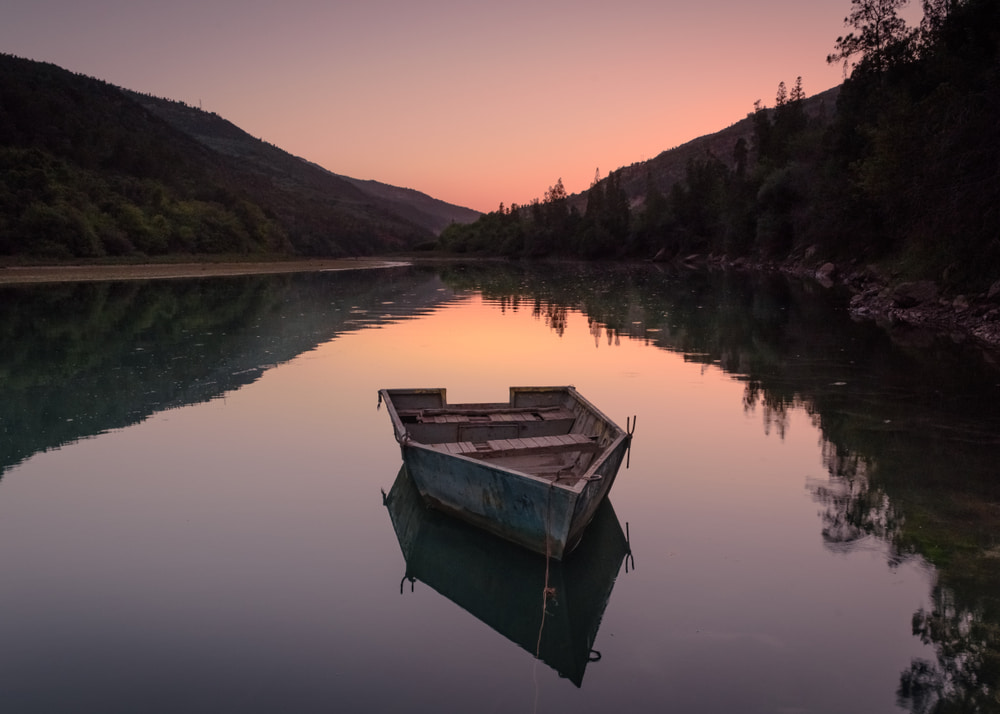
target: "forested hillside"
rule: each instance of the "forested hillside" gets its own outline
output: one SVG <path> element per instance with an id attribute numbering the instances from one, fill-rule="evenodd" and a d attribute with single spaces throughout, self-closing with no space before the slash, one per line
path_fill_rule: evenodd
<path id="1" fill-rule="evenodd" d="M 846 62 L 852 71 L 834 102 L 810 103 L 800 82 L 779 84 L 773 108 L 757 105 L 744 123 L 719 134 L 714 142 L 699 140 L 645 163 L 618 170 L 594 183 L 579 201 L 567 196 L 560 180 L 530 206 L 501 207 L 470 226 L 454 226 L 442 233 L 440 244 L 449 251 L 498 253 L 510 256 L 567 256 L 591 258 L 684 258 L 696 254 L 726 259 L 860 267 L 872 265 L 899 278 L 935 280 L 945 289 L 985 291 L 1000 278 L 1000 90 L 998 72 L 1000 5 L 993 0 L 924 0 L 925 17 L 919 28 L 907 28 L 896 12 L 907 0 L 853 0 L 848 34 L 831 42 L 830 62 Z"/>
<path id="2" fill-rule="evenodd" d="M 403 249 L 433 239 L 432 223 L 443 218 L 431 215 L 440 205 L 402 217 L 390 202 L 366 192 L 351 182 L 251 137 L 223 119 L 174 102 L 144 98 L 98 80 L 71 73 L 53 65 L 0 54 L 0 255 L 44 260 L 86 258 L 149 257 L 174 254 L 339 256 L 368 254 Z M 199 127 L 212 126 L 217 145 L 191 135 L 179 121 L 167 121 L 171 111 Z"/>
<path id="3" fill-rule="evenodd" d="M 250 173 L 268 177 L 274 182 L 279 182 L 303 195 L 314 195 L 357 204 L 370 204 L 383 212 L 392 214 L 436 234 L 453 222 L 470 222 L 479 217 L 479 212 L 444 202 L 412 189 L 393 186 L 372 180 L 361 180 L 336 174 L 253 137 L 223 118 L 182 103 L 130 92 L 131 96 L 151 112 L 218 153 L 231 159 Z"/>

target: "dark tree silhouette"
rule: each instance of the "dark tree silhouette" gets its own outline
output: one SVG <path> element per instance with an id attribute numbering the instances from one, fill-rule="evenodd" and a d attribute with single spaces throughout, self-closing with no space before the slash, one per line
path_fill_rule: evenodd
<path id="1" fill-rule="evenodd" d="M 907 5 L 909 0 L 852 0 L 852 10 L 844 21 L 845 26 L 852 27 L 856 31 L 837 38 L 834 52 L 826 57 L 829 63 L 843 62 L 846 70 L 852 57 L 862 55 L 861 62 L 866 62 L 876 71 L 881 71 L 886 67 L 889 49 L 906 36 L 907 30 L 905 21 L 897 15 L 898 10 Z"/>

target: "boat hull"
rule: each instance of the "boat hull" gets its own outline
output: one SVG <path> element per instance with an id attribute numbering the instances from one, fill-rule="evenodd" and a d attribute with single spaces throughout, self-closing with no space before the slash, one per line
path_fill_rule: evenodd
<path id="1" fill-rule="evenodd" d="M 585 474 L 567 483 L 521 471 L 510 466 L 442 450 L 439 445 L 421 443 L 412 439 L 394 410 L 393 415 L 404 464 L 426 503 L 500 537 L 536 552 L 560 560 L 574 549 L 614 482 L 629 445 L 630 437 L 573 391 L 570 395 L 587 407 L 587 418 L 596 415 L 601 419 L 602 436 L 607 443 L 594 458 Z M 400 390 L 383 390 L 383 396 L 392 409 L 392 399 Z M 546 388 L 532 388 L 531 394 L 540 400 Z M 405 390 L 409 393 L 429 392 L 434 390 Z M 573 388 L 547 388 L 554 392 Z M 512 387 L 512 404 L 516 401 Z"/>
<path id="2" fill-rule="evenodd" d="M 470 458 L 446 455 L 420 445 L 403 445 L 402 450 L 403 460 L 421 495 L 429 505 L 536 552 L 561 559 L 576 546 L 598 507 L 613 485 L 627 446 L 624 438 L 616 449 L 608 453 L 597 479 L 590 481 L 580 490 L 565 488 L 544 479 L 506 469 L 493 467 Z"/>

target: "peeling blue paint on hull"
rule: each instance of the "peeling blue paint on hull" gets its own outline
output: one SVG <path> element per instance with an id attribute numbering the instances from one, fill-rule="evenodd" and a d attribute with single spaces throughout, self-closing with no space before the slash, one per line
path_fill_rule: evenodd
<path id="1" fill-rule="evenodd" d="M 612 486 L 630 442 L 630 437 L 570 387 L 512 387 L 509 403 L 447 405 L 444 390 L 382 390 L 379 397 L 387 404 L 404 462 L 422 497 L 429 505 L 533 551 L 561 559 L 574 548 Z"/>

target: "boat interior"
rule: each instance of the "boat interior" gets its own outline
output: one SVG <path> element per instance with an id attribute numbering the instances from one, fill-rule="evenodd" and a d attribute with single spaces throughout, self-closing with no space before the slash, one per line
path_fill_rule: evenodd
<path id="1" fill-rule="evenodd" d="M 465 456 L 533 475 L 573 483 L 584 474 L 596 458 L 614 439 L 617 429 L 580 401 L 569 390 L 532 388 L 521 391 L 512 387 L 510 403 L 447 404 L 443 390 L 419 390 L 418 394 L 405 390 L 387 390 L 403 427 L 409 439 L 450 454 Z"/>

